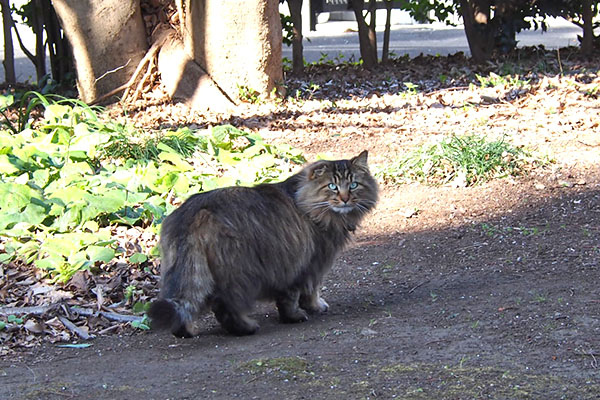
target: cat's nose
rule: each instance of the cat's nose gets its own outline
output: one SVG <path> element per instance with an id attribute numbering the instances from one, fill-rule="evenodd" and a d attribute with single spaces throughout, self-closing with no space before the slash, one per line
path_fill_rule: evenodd
<path id="1" fill-rule="evenodd" d="M 349 194 L 348 192 L 344 192 L 340 191 L 339 195 L 339 199 L 345 204 L 347 204 L 350 198 Z"/>

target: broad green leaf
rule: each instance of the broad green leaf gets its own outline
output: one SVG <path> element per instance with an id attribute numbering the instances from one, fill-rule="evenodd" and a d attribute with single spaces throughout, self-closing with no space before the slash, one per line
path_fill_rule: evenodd
<path id="1" fill-rule="evenodd" d="M 76 252 L 80 250 L 81 246 L 80 244 L 71 240 L 55 235 L 55 236 L 47 238 L 45 242 L 40 246 L 40 251 L 44 252 L 52 256 L 62 256 L 67 257 Z"/>
<path id="2" fill-rule="evenodd" d="M 191 165 L 182 159 L 181 156 L 175 153 L 165 152 L 161 152 L 158 157 L 162 161 L 166 161 L 170 162 L 181 171 L 189 171 L 193 169 Z"/>
<path id="3" fill-rule="evenodd" d="M 68 106 L 59 104 L 52 104 L 45 107 L 44 118 L 47 121 L 60 121 L 68 117 L 72 110 L 72 108 Z"/>
<path id="4" fill-rule="evenodd" d="M 129 259 L 130 262 L 136 264 L 140 264 L 146 262 L 148 259 L 146 255 L 142 253 L 134 253 Z"/>
<path id="5" fill-rule="evenodd" d="M 235 153 L 233 153 L 227 150 L 221 149 L 223 150 L 220 150 L 217 157 L 218 161 L 227 166 L 232 166 L 237 164 L 240 162 L 239 155 Z"/>
<path id="6" fill-rule="evenodd" d="M 102 246 L 91 245 L 87 247 L 85 251 L 89 260 L 93 263 L 97 261 L 101 261 L 107 263 L 111 261 L 115 256 L 115 251 L 110 248 Z"/>
<path id="7" fill-rule="evenodd" d="M 74 175 L 78 177 L 86 175 L 93 175 L 93 171 L 88 163 L 84 162 L 69 162 L 62 167 L 60 171 L 60 176 L 63 178 L 69 178 L 72 180 Z"/>
<path id="8" fill-rule="evenodd" d="M 32 197 L 37 197 L 38 195 L 33 189 L 26 185 L 22 184 L 0 182 L 0 207 L 4 212 L 12 210 L 17 211 L 21 209 L 29 203 Z"/>
<path id="9" fill-rule="evenodd" d="M 50 199 L 54 198 L 58 199 L 66 205 L 70 203 L 80 202 L 88 196 L 88 192 L 80 188 L 73 186 L 69 186 L 71 187 L 61 188 L 51 193 Z"/>
<path id="10" fill-rule="evenodd" d="M 4 109 L 14 104 L 14 95 L 10 94 L 11 95 L 0 95 L 0 109 Z"/>
<path id="11" fill-rule="evenodd" d="M 23 164 L 21 160 L 13 156 L 5 154 L 0 154 L 0 174 L 6 175 L 10 175 L 14 174 L 18 172 L 22 169 Z"/>
<path id="12" fill-rule="evenodd" d="M 33 172 L 33 183 L 37 186 L 41 188 L 45 187 L 49 180 L 49 178 L 50 174 L 49 169 L 38 169 Z"/>
<path id="13" fill-rule="evenodd" d="M 51 271 L 54 270 L 59 270 L 65 262 L 65 258 L 58 256 L 51 256 L 40 259 L 34 261 L 34 265 L 39 269 Z"/>

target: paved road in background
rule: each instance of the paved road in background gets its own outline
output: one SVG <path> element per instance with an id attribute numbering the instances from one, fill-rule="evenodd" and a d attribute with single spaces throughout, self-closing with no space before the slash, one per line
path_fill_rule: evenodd
<path id="1" fill-rule="evenodd" d="M 407 54 L 412 58 L 422 53 L 432 55 L 444 55 L 453 54 L 461 51 L 470 55 L 463 27 L 448 27 L 442 24 L 416 25 L 393 25 L 391 32 L 390 49 L 398 56 Z M 315 62 L 324 57 L 328 59 L 346 61 L 351 59 L 358 60 L 360 56 L 357 32 L 353 31 L 356 26 L 356 22 L 338 21 L 331 21 L 317 25 L 317 30 L 306 34 L 308 40 L 304 40 L 304 56 L 307 62 Z M 578 45 L 577 36 L 582 30 L 567 22 L 562 20 L 551 21 L 549 30 L 544 33 L 540 31 L 527 31 L 518 35 L 519 46 L 543 45 L 550 49 L 572 45 Z M 23 82 L 35 79 L 35 71 L 32 64 L 24 55 L 15 41 L 17 81 Z M 23 28 L 21 33 L 27 43 L 33 43 L 33 36 Z M 380 56 L 383 39 L 382 28 L 378 26 L 378 42 Z M 291 59 L 291 48 L 284 45 L 283 52 L 284 57 Z M 4 82 L 4 68 L 0 66 L 0 82 Z"/>
<path id="2" fill-rule="evenodd" d="M 390 49 L 398 56 L 407 54 L 412 58 L 422 53 L 428 55 L 446 55 L 461 52 L 470 55 L 468 46 L 463 27 L 449 27 L 442 24 L 416 25 L 394 25 L 391 30 Z M 305 35 L 309 40 L 304 40 L 304 56 L 307 62 L 316 62 L 326 54 L 328 59 L 335 60 L 341 53 L 344 60 L 358 60 L 360 56 L 359 48 L 358 35 L 355 22 L 333 21 L 317 25 L 317 30 Z M 543 34 L 541 30 L 533 31 L 526 31 L 517 35 L 518 46 L 544 45 L 547 49 L 554 49 L 571 45 L 578 46 L 577 35 L 581 33 L 581 29 L 566 21 L 560 20 L 552 20 L 548 31 Z M 380 57 L 383 40 L 383 28 L 377 28 L 377 35 Z M 284 57 L 291 59 L 291 47 L 284 46 L 283 51 Z"/>

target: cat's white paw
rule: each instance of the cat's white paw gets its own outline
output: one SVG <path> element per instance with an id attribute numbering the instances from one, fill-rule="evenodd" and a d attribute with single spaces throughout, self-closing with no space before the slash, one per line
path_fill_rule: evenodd
<path id="1" fill-rule="evenodd" d="M 328 303 L 321 297 L 318 297 L 316 303 L 316 307 L 315 307 L 319 313 L 324 313 L 328 311 L 329 307 Z"/>

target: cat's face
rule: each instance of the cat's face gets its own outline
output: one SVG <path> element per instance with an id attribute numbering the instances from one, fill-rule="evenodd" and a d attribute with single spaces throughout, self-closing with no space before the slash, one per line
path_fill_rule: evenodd
<path id="1" fill-rule="evenodd" d="M 348 160 L 328 161 L 319 161 L 306 168 L 306 181 L 298 194 L 298 200 L 300 204 L 313 218 L 321 219 L 328 213 L 351 216 L 360 216 L 368 212 L 374 207 L 378 197 L 378 190 L 376 182 L 370 174 L 367 163 L 367 151 L 363 151 L 360 155 Z"/>

